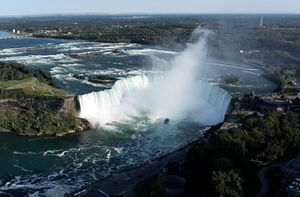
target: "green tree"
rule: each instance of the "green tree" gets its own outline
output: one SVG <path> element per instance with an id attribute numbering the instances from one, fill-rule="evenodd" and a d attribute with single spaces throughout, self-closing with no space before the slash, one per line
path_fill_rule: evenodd
<path id="1" fill-rule="evenodd" d="M 213 171 L 212 176 L 212 183 L 213 191 L 215 192 L 215 196 L 222 197 L 239 197 L 242 189 L 242 180 L 239 175 L 239 174 L 232 170 L 227 173 L 222 171 Z"/>

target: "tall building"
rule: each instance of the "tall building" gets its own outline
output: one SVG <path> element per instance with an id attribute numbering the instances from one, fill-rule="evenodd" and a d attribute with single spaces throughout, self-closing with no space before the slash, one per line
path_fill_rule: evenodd
<path id="1" fill-rule="evenodd" d="M 260 22 L 259 26 L 260 28 L 264 28 L 263 23 L 263 16 L 260 17 Z"/>

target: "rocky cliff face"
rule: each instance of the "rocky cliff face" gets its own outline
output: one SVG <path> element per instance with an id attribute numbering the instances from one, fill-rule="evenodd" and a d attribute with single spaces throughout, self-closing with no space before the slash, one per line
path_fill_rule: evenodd
<path id="1" fill-rule="evenodd" d="M 22 135 L 36 136 L 47 135 L 57 135 L 61 136 L 67 134 L 78 132 L 81 132 L 90 128 L 89 123 L 86 121 L 77 117 L 76 102 L 76 96 L 68 96 L 64 97 L 26 97 L 17 99 L 0 99 L 0 132 L 11 132 Z"/>
<path id="2" fill-rule="evenodd" d="M 57 135 L 61 136 L 70 133 L 74 133 L 77 131 L 82 131 L 90 128 L 88 122 L 77 117 L 76 103 L 76 97 L 67 93 L 57 88 L 54 83 L 50 74 L 39 70 L 31 70 L 23 65 L 12 63 L 0 63 L 0 131 L 11 132 L 21 135 L 39 136 L 42 135 Z"/>
<path id="3" fill-rule="evenodd" d="M 68 96 L 70 97 L 67 97 L 63 99 L 63 103 L 59 110 L 58 110 L 57 114 L 58 118 L 62 119 L 68 117 L 70 113 L 71 113 L 76 109 L 75 106 L 76 108 L 75 99 L 77 97 L 72 96 Z"/>
<path id="4" fill-rule="evenodd" d="M 77 96 L 75 96 L 71 95 L 73 96 L 68 96 L 63 99 L 63 103 L 57 113 L 57 117 L 60 119 L 64 119 L 69 117 L 70 115 L 76 117 L 75 131 L 77 132 L 81 132 L 85 130 L 87 130 L 91 128 L 91 125 L 86 120 L 79 118 L 78 117 L 78 113 L 80 109 L 80 107 Z"/>

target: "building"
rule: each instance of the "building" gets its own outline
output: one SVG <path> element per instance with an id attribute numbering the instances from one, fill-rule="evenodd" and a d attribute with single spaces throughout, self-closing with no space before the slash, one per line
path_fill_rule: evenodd
<path id="1" fill-rule="evenodd" d="M 264 24 L 262 23 L 264 23 L 264 19 L 262 15 L 260 18 L 260 21 L 259 28 L 265 28 Z"/>
<path id="2" fill-rule="evenodd" d="M 252 93 L 239 98 L 239 103 L 240 105 L 238 106 L 239 110 L 244 111 L 242 110 L 247 110 L 259 112 L 263 114 L 275 111 L 280 112 L 287 112 L 300 113 L 300 95 L 298 96 L 290 96 L 287 98 L 282 98 L 280 94 L 272 94 L 264 96 L 256 96 L 253 91 Z"/>
<path id="3" fill-rule="evenodd" d="M 288 191 L 288 196 L 291 197 L 300 197 L 300 177 L 297 178 L 293 181 L 291 183 L 288 187 L 287 189 Z"/>
<path id="4" fill-rule="evenodd" d="M 260 17 L 260 22 L 259 27 L 262 28 L 263 28 L 263 16 Z"/>
<path id="5" fill-rule="evenodd" d="M 284 174 L 284 178 L 286 182 L 290 182 L 299 177 L 300 177 L 300 158 L 299 156 L 295 159 L 293 159 L 282 167 L 282 170 Z"/>

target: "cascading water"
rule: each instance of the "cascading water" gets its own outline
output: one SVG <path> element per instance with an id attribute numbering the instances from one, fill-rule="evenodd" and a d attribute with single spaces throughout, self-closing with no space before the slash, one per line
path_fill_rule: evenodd
<path id="1" fill-rule="evenodd" d="M 167 62 L 165 66 L 171 66 L 171 69 L 162 76 L 152 75 L 142 75 L 119 80 L 111 89 L 100 92 L 95 92 L 80 96 L 79 99 L 81 109 L 80 113 L 80 117 L 88 120 L 94 126 L 104 126 L 113 122 L 127 121 L 146 113 L 151 120 L 157 120 L 167 118 L 179 121 L 184 119 L 194 121 L 206 126 L 213 125 L 223 121 L 229 105 L 231 97 L 226 91 L 220 88 L 198 80 L 198 73 L 201 72 L 201 66 L 206 54 L 205 48 L 206 38 L 210 33 L 199 28 L 192 35 L 197 41 L 174 59 L 173 61 Z"/>
<path id="2" fill-rule="evenodd" d="M 114 86 L 110 89 L 99 92 L 94 92 L 80 96 L 79 97 L 80 109 L 81 109 L 80 113 L 80 117 L 86 119 L 95 127 L 105 124 L 118 119 L 122 114 L 117 115 L 118 117 L 113 116 L 112 112 L 116 106 L 120 105 L 125 96 L 130 92 L 134 92 L 138 89 L 142 89 L 150 86 L 149 85 L 150 81 L 154 81 L 155 78 L 144 75 L 136 76 L 117 81 Z"/>
<path id="3" fill-rule="evenodd" d="M 147 101 L 154 98 L 150 95 L 142 101 L 137 99 L 135 103 L 129 104 L 132 97 L 142 94 L 148 89 L 153 89 L 157 87 L 163 79 L 161 76 L 147 75 L 141 75 L 120 80 L 110 89 L 105 91 L 95 92 L 79 96 L 79 100 L 81 109 L 80 113 L 80 117 L 86 119 L 91 122 L 94 127 L 102 126 L 113 121 L 124 120 L 124 116 L 132 116 L 137 115 L 138 111 L 150 111 L 150 114 L 156 114 L 154 118 L 159 119 L 167 117 L 172 117 L 172 114 L 163 114 L 162 116 L 156 115 L 160 113 L 156 111 L 153 103 L 149 106 L 149 102 L 142 107 L 138 107 L 139 102 Z M 223 121 L 228 109 L 232 97 L 224 90 L 219 87 L 202 81 L 199 81 L 192 86 L 195 92 L 193 97 L 198 99 L 198 105 L 193 105 L 193 109 L 192 109 L 181 117 L 185 118 L 188 116 L 193 120 L 207 126 L 216 124 Z M 131 108 L 131 113 L 125 109 Z M 125 110 L 121 110 L 122 106 Z M 134 106 L 134 104 L 138 105 Z"/>

